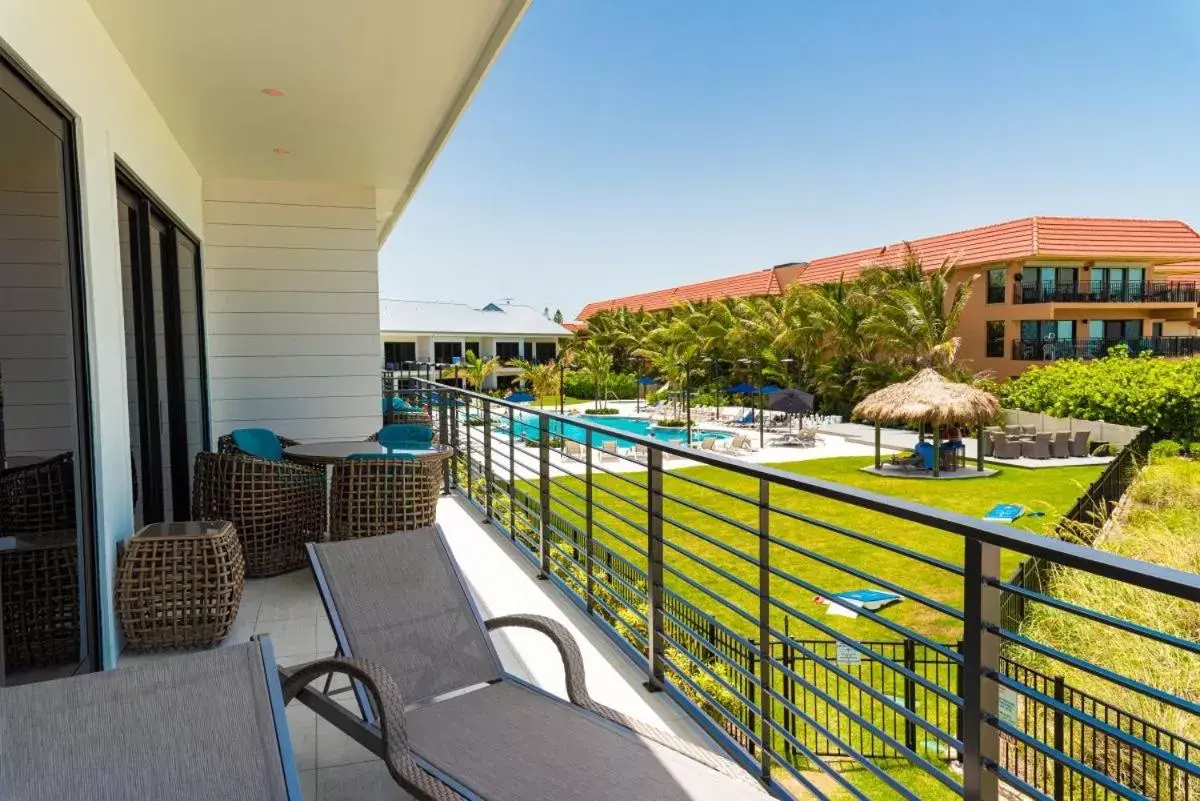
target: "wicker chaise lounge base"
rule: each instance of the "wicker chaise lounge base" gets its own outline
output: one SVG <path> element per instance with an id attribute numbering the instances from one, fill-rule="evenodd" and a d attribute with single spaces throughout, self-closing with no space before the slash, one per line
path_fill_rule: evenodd
<path id="1" fill-rule="evenodd" d="M 470 597 L 438 526 L 356 541 L 309 545 L 312 566 L 342 653 L 380 665 L 393 678 L 406 706 L 403 720 L 389 719 L 390 750 L 407 752 L 399 782 L 418 798 L 517 801 L 735 801 L 772 797 L 736 764 L 596 702 L 588 695 L 580 652 L 570 634 L 554 620 L 517 614 L 483 622 Z M 569 703 L 504 672 L 487 631 L 512 625 L 538 630 L 553 642 L 564 661 Z M 359 696 L 364 723 L 314 689 L 305 689 L 298 698 L 380 755 L 388 753 L 379 742 L 374 708 Z M 285 682 L 289 688 L 311 677 L 295 674 Z"/>
<path id="2" fill-rule="evenodd" d="M 77 801 L 84 798 L 100 801 L 302 801 L 284 710 L 285 697 L 281 690 L 268 638 L 248 643 L 85 676 L 0 689 L 0 797 L 17 801 Z M 375 694 L 373 700 L 389 720 L 397 712 L 389 703 L 397 695 L 390 682 L 377 668 L 337 657 L 301 667 L 315 675 L 343 671 Z"/>

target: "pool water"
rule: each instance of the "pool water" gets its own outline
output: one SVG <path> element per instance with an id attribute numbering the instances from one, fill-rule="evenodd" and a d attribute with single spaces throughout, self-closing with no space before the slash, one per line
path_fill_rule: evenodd
<path id="1" fill-rule="evenodd" d="M 636 434 L 675 444 L 682 444 L 687 441 L 686 428 L 661 428 L 651 421 L 643 418 L 608 415 L 586 415 L 588 422 L 618 431 Z M 581 426 L 549 420 L 549 430 L 552 437 L 559 436 L 582 443 L 586 442 L 587 430 Z M 534 440 L 540 438 L 537 416 L 523 415 L 514 421 L 513 427 L 517 437 Z M 608 436 L 595 430 L 592 434 L 592 446 L 601 447 L 606 441 L 615 441 L 618 448 L 632 448 L 634 443 L 616 436 Z M 726 432 L 692 428 L 692 441 L 697 442 L 707 438 L 723 440 L 732 436 Z"/>

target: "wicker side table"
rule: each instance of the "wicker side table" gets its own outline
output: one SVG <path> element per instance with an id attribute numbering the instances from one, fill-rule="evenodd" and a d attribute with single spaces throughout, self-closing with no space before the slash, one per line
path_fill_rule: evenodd
<path id="1" fill-rule="evenodd" d="M 136 651 L 213 646 L 226 636 L 236 617 L 243 591 L 245 567 L 242 550 L 234 526 L 224 521 L 159 523 L 146 526 L 127 542 L 120 560 L 116 596 L 117 616 L 129 648 Z"/>
<path id="2" fill-rule="evenodd" d="M 75 662 L 80 658 L 80 618 L 78 572 L 78 538 L 74 529 L 34 534 L 24 534 L 0 538 L 0 611 L 3 615 L 4 669 L 10 671 Z"/>

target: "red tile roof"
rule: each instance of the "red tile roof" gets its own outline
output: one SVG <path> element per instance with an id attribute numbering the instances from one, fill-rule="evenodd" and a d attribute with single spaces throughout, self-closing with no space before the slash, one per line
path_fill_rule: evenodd
<path id="1" fill-rule="evenodd" d="M 639 310 L 652 311 L 666 309 L 688 301 L 695 302 L 733 297 L 745 297 L 778 294 L 782 291 L 773 267 L 748 273 L 649 292 L 589 303 L 577 315 L 578 320 L 583 321 L 599 311 L 623 308 L 633 311 Z"/>
<path id="2" fill-rule="evenodd" d="M 564 321 L 562 326 L 573 333 L 585 328 L 585 323 L 577 321 Z"/>
<path id="3" fill-rule="evenodd" d="M 962 266 L 1016 259 L 1043 257 L 1097 259 L 1115 258 L 1124 259 L 1134 258 L 1154 263 L 1189 260 L 1200 257 L 1200 234 L 1182 221 L 1135 219 L 1065 217 L 1031 217 L 919 239 L 909 242 L 929 269 L 935 268 L 949 256 Z M 806 283 L 823 283 L 840 277 L 853 278 L 868 264 L 896 265 L 903 260 L 904 242 L 814 260 L 798 279 Z"/>

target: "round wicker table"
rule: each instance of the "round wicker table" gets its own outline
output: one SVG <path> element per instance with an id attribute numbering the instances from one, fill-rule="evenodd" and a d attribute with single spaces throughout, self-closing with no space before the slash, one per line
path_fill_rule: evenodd
<path id="1" fill-rule="evenodd" d="M 448 446 L 435 444 L 426 449 L 390 449 L 374 441 L 341 441 L 296 445 L 284 448 L 284 455 L 286 459 L 300 463 L 315 465 L 333 465 L 346 461 L 351 455 L 368 454 L 383 457 L 400 454 L 411 454 L 418 457 L 433 456 L 439 458 L 447 458 L 450 450 Z"/>

